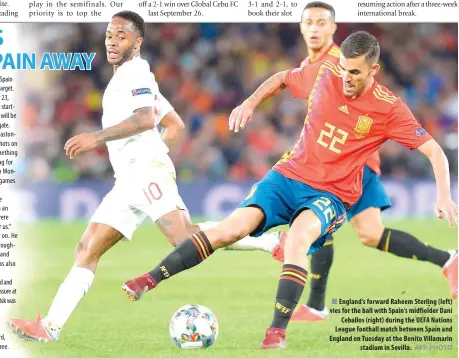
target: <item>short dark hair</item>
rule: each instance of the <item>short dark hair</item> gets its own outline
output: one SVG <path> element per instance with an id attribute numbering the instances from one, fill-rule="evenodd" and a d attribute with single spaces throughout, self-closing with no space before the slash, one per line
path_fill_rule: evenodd
<path id="1" fill-rule="evenodd" d="M 302 14 L 301 15 L 301 22 L 303 19 L 303 14 L 306 9 L 315 8 L 321 8 L 329 11 L 331 15 L 333 23 L 334 21 L 335 23 L 335 12 L 334 8 L 330 5 L 326 3 L 319 1 L 314 1 L 309 3 L 308 3 L 303 10 Z"/>
<path id="2" fill-rule="evenodd" d="M 145 37 L 146 28 L 144 20 L 140 15 L 136 13 L 131 11 L 126 10 L 124 11 L 119 12 L 112 16 L 112 18 L 117 17 L 123 18 L 124 19 L 133 23 L 134 26 L 137 33 L 138 33 L 141 38 Z"/>
<path id="3" fill-rule="evenodd" d="M 346 59 L 352 58 L 356 58 L 364 55 L 367 62 L 373 63 L 377 63 L 379 59 L 380 53 L 380 48 L 378 40 L 374 36 L 369 33 L 365 31 L 359 31 L 353 33 L 346 38 L 341 45 L 341 53 Z"/>

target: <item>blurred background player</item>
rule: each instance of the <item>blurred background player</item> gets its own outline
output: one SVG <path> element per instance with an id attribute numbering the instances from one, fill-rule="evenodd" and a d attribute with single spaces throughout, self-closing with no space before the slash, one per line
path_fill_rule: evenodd
<path id="1" fill-rule="evenodd" d="M 363 177 L 363 189 L 362 196 L 347 212 L 347 219 L 363 244 L 394 255 L 421 261 L 428 261 L 442 268 L 442 272 L 449 284 L 451 297 L 457 298 L 458 279 L 457 274 L 458 268 L 457 250 L 445 251 L 432 247 L 406 232 L 384 227 L 381 218 L 381 212 L 391 207 L 391 202 L 381 181 L 380 176 L 381 172 L 379 155 L 376 151 L 368 160 L 365 167 Z M 307 49 L 308 55 L 301 63 L 301 67 L 320 61 L 326 60 L 338 64 L 340 55 L 340 50 L 333 40 L 333 36 L 337 28 L 335 21 L 335 12 L 333 7 L 323 2 L 315 1 L 307 4 L 303 12 L 300 27 Z M 326 287 L 334 256 L 333 238 L 331 235 L 324 246 L 311 257 L 309 278 L 311 290 L 306 304 L 299 306 L 291 318 L 292 321 L 320 321 L 328 318 L 328 311 L 325 305 Z M 287 232 L 269 233 L 259 238 L 246 238 L 226 248 L 230 250 L 261 250 L 273 253 L 274 258 L 282 262 L 284 258 L 283 249 Z M 274 236 L 280 240 L 279 245 L 272 245 Z M 349 110 L 346 105 L 339 109 L 345 113 Z"/>
<path id="2" fill-rule="evenodd" d="M 309 106 L 308 115 L 298 141 L 256 185 L 246 198 L 232 214 L 215 228 L 193 235 L 179 245 L 151 271 L 124 283 L 123 288 L 132 300 L 136 300 L 163 281 L 204 261 L 217 249 L 230 245 L 249 234 L 258 236 L 273 227 L 284 224 L 292 223 L 285 245 L 285 259 L 278 286 L 272 324 L 266 331 L 261 348 L 286 348 L 286 328 L 306 282 L 306 254 L 312 254 L 322 247 L 328 234 L 338 229 L 344 222 L 346 209 L 356 203 L 362 193 L 362 178 L 365 161 L 387 140 L 391 139 L 410 149 L 417 149 L 429 159 L 435 175 L 437 188 L 435 211 L 438 218 L 447 220 L 451 229 L 458 220 L 457 206 L 451 197 L 449 168 L 447 159 L 438 143 L 420 126 L 407 106 L 373 78 L 381 68 L 379 64 L 380 48 L 377 39 L 367 32 L 359 31 L 348 36 L 344 42 L 339 66 L 326 61 L 288 71 L 279 72 L 269 78 L 245 101 L 232 112 L 229 122 L 230 130 L 238 132 L 250 122 L 258 105 L 289 87 L 297 98 L 308 99 Z M 349 113 L 342 112 L 339 108 L 343 103 L 349 107 Z"/>

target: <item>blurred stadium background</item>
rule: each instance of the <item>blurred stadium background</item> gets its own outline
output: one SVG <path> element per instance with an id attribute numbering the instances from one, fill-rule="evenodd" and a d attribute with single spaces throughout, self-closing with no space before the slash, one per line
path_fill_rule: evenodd
<path id="1" fill-rule="evenodd" d="M 259 252 L 218 252 L 203 264 L 167 282 L 158 290 L 133 305 L 119 290 L 123 281 L 148 270 L 171 251 L 171 247 L 156 228 L 146 225 L 139 229 L 131 243 L 118 245 L 106 254 L 99 265 L 96 281 L 63 330 L 60 342 L 54 345 L 24 345 L 34 358 L 99 357 L 270 357 L 457 357 L 457 308 L 441 317 L 452 318 L 451 331 L 433 334 L 454 337 L 450 350 L 414 351 L 399 351 L 362 353 L 359 343 L 333 343 L 328 340 L 338 326 L 343 326 L 340 315 L 331 315 L 329 320 L 320 324 L 292 324 L 289 329 L 289 348 L 283 352 L 262 352 L 256 349 L 271 318 L 280 267 L 269 255 Z M 297 140 L 305 115 L 305 103 L 290 98 L 288 91 L 262 106 L 250 126 L 236 136 L 227 130 L 227 119 L 230 112 L 267 77 L 277 71 L 297 67 L 307 53 L 297 24 L 169 24 L 165 25 L 149 24 L 142 54 L 151 64 L 162 92 L 174 106 L 187 125 L 186 135 L 177 151 L 173 153 L 181 193 L 196 222 L 226 215 L 245 197 L 250 187 Z M 11 315 L 32 319 L 38 309 L 45 314 L 73 259 L 73 250 L 85 228 L 86 222 L 112 184 L 112 173 L 105 149 L 100 148 L 70 162 L 64 155 L 63 146 L 67 139 L 78 133 L 96 130 L 100 127 L 102 93 L 112 74 L 112 68 L 105 62 L 104 38 L 105 24 L 22 24 L 23 34 L 22 42 L 35 51 L 72 52 L 97 52 L 93 71 L 25 71 L 18 88 L 23 91 L 21 113 L 23 156 L 17 167 L 22 220 L 32 222 L 21 225 L 21 240 L 16 240 L 20 254 L 21 285 Z M 367 29 L 381 40 L 383 70 L 378 79 L 407 102 L 420 122 L 441 143 L 449 158 L 452 175 L 457 177 L 457 77 L 457 24 L 340 24 L 335 39 L 338 44 L 353 30 Z M 336 233 L 334 261 L 326 301 L 331 309 L 331 297 L 347 299 L 373 298 L 434 299 L 449 297 L 449 289 L 437 266 L 400 258 L 363 247 L 348 224 Z M 448 229 L 447 224 L 432 217 L 436 192 L 429 163 L 415 151 L 410 153 L 397 144 L 388 142 L 381 151 L 384 181 L 395 205 L 385 220 L 391 227 L 409 232 L 432 245 L 444 249 L 457 248 L 457 230 Z M 169 320 L 176 308 L 189 303 L 201 303 L 212 309 L 220 323 L 220 336 L 211 350 L 183 353 L 171 343 L 168 331 Z M 454 195 L 457 199 L 457 179 L 453 177 Z M 421 336 L 417 333 L 402 333 L 408 336 Z M 305 301 L 308 292 L 306 288 L 301 301 Z M 427 215 L 421 219 L 408 216 Z"/>
<path id="2" fill-rule="evenodd" d="M 256 118 L 246 130 L 236 135 L 227 130 L 228 116 L 232 109 L 243 101 L 264 80 L 277 71 L 297 67 L 307 52 L 297 24 L 149 24 L 141 55 L 150 62 L 162 92 L 170 101 L 187 125 L 186 136 L 172 156 L 176 166 L 180 190 L 193 216 L 222 217 L 234 208 L 245 196 L 253 182 L 261 178 L 266 172 L 296 140 L 301 130 L 305 114 L 305 102 L 290 98 L 289 91 L 266 103 L 256 113 Z M 22 219 L 29 220 L 45 216 L 71 220 L 91 215 L 103 194 L 110 189 L 112 172 L 104 146 L 70 162 L 64 155 L 63 146 L 67 139 L 78 133 L 97 130 L 100 126 L 102 94 L 112 75 L 112 68 L 106 63 L 104 45 L 105 24 L 23 24 L 24 37 L 39 52 L 97 52 L 92 71 L 30 71 L 25 73 L 21 87 L 25 92 L 21 115 L 23 156 L 17 170 L 24 189 L 21 194 L 29 205 L 22 211 Z M 422 124 L 446 150 L 453 176 L 457 176 L 457 135 L 458 101 L 457 24 L 340 24 L 334 40 L 339 44 L 352 31 L 362 29 L 369 31 L 378 37 L 382 46 L 381 62 L 382 68 L 378 80 L 404 99 Z M 381 150 L 383 176 L 395 206 L 387 214 L 397 217 L 412 215 L 431 215 L 434 193 L 431 168 L 426 159 L 415 151 L 411 153 L 396 143 L 388 142 Z"/>

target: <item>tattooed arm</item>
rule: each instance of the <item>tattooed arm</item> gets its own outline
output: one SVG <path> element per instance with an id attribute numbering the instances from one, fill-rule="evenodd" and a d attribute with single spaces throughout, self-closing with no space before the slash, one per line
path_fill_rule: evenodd
<path id="1" fill-rule="evenodd" d="M 84 152 L 88 151 L 105 142 L 130 137 L 154 128 L 155 124 L 155 110 L 151 107 L 145 107 L 136 110 L 132 115 L 123 121 L 116 125 L 94 133 L 85 133 L 72 137 L 64 146 L 66 153 L 71 159 Z"/>
<path id="2" fill-rule="evenodd" d="M 279 93 L 287 87 L 285 83 L 286 73 L 287 75 L 288 71 L 284 71 L 275 74 L 262 83 L 258 88 L 246 101 L 250 103 L 254 108 L 266 99 Z"/>
<path id="3" fill-rule="evenodd" d="M 266 99 L 279 93 L 287 86 L 285 81 L 288 71 L 284 71 L 275 74 L 269 78 L 259 86 L 257 90 L 239 106 L 234 109 L 231 114 L 229 120 L 229 129 L 238 132 L 240 128 L 243 128 L 252 119 L 255 108 Z"/>
<path id="4" fill-rule="evenodd" d="M 94 133 L 96 136 L 99 144 L 114 140 L 121 139 L 135 135 L 154 128 L 155 124 L 155 116 L 154 111 L 152 107 L 145 107 L 136 110 L 132 115 L 125 120 L 116 125 Z"/>

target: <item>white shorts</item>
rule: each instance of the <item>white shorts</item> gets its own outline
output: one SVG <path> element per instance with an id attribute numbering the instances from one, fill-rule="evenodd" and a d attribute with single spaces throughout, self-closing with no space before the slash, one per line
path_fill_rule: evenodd
<path id="1" fill-rule="evenodd" d="M 153 169 L 149 171 L 139 172 L 128 177 L 117 179 L 113 188 L 105 197 L 91 218 L 90 222 L 106 224 L 114 228 L 122 234 L 129 240 L 131 240 L 133 233 L 148 215 L 154 223 L 163 216 L 178 209 L 183 210 L 187 210 L 185 205 L 179 194 L 175 179 L 172 173 L 163 169 Z"/>

